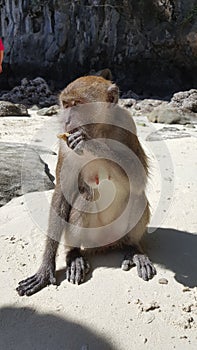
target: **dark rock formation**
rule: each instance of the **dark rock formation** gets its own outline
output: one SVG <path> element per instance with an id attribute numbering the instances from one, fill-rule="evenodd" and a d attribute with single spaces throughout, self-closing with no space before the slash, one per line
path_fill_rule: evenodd
<path id="1" fill-rule="evenodd" d="M 50 106 L 56 103 L 57 103 L 57 96 L 53 95 L 48 86 L 46 82 L 43 78 L 38 77 L 33 80 L 28 80 L 27 78 L 23 78 L 20 85 L 15 87 L 10 91 L 1 95 L 0 100 L 6 100 L 15 103 L 22 103 L 29 107 L 33 105 L 36 105 L 41 107 L 45 107 Z"/>
<path id="2" fill-rule="evenodd" d="M 0 206 L 4 205 L 13 198 L 24 194 L 29 192 L 49 190 L 54 188 L 53 180 L 54 179 L 49 170 L 47 164 L 42 161 L 40 154 L 55 154 L 43 147 L 33 146 L 17 143 L 10 143 L 0 142 L 0 162 L 1 166 L 0 171 L 1 184 L 0 191 Z"/>
<path id="3" fill-rule="evenodd" d="M 121 91 L 131 90 L 140 95 L 148 96 L 155 95 L 163 96 L 171 94 L 172 92 L 194 88 L 197 83 L 197 0 L 139 0 L 122 0 L 118 1 L 112 0 L 39 0 L 8 0 L 0 0 L 0 34 L 3 38 L 5 46 L 4 72 L 0 77 L 0 83 L 1 89 L 10 89 L 20 82 L 23 77 L 34 78 L 41 75 L 57 89 L 64 87 L 67 83 L 79 76 L 94 70 L 98 70 L 107 67 L 111 68 L 114 77 L 120 87 Z"/>
<path id="4" fill-rule="evenodd" d="M 0 101 L 0 117 L 9 116 L 29 116 L 28 112 L 27 107 L 21 104 L 15 104 L 11 102 L 5 101 Z"/>

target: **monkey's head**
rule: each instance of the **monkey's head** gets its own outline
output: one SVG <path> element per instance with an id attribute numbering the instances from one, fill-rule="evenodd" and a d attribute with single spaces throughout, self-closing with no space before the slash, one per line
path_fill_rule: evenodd
<path id="1" fill-rule="evenodd" d="M 75 80 L 71 83 L 61 92 L 60 97 L 60 103 L 63 108 L 67 108 L 75 106 L 79 104 L 82 104 L 96 102 L 101 102 L 118 103 L 119 93 L 118 87 L 114 83 L 99 76 L 85 76 Z"/>

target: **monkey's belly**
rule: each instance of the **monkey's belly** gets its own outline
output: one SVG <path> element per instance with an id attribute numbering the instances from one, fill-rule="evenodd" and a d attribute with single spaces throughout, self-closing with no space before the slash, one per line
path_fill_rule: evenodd
<path id="1" fill-rule="evenodd" d="M 107 181 L 102 181 L 99 187 L 99 197 L 96 192 L 96 196 L 97 200 L 91 202 L 87 201 L 86 206 L 83 206 L 83 212 L 76 211 L 75 207 L 71 211 L 69 223 L 72 225 L 67 232 L 66 241 L 68 245 L 76 246 L 82 248 L 89 248 L 102 247 L 108 245 L 113 245 L 113 243 L 121 239 L 128 233 L 128 225 L 130 214 L 130 209 L 128 205 L 129 197 L 129 191 L 128 184 L 123 181 L 117 184 L 112 181 L 106 180 Z M 75 203 L 76 207 L 79 208 L 80 202 L 80 197 Z"/>

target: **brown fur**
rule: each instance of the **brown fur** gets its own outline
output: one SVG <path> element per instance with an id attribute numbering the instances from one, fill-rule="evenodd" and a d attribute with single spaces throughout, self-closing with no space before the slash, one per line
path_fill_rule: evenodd
<path id="1" fill-rule="evenodd" d="M 88 163 L 82 171 L 80 176 L 79 189 L 83 196 L 90 202 L 94 200 L 97 195 L 97 190 L 91 187 L 91 179 L 100 176 L 100 166 L 105 169 L 109 179 L 113 179 L 117 192 L 114 201 L 109 207 L 100 213 L 85 214 L 86 208 L 81 205 L 81 200 L 77 193 L 71 191 L 71 196 L 75 204 L 80 204 L 78 210 L 73 207 L 66 200 L 62 191 L 70 191 L 71 186 L 76 169 L 77 162 L 73 161 L 73 156 L 70 157 L 70 161 L 69 169 L 71 176 L 65 177 L 65 160 L 69 159 L 68 155 L 73 155 L 75 152 L 68 147 L 66 142 L 67 138 L 60 139 L 60 146 L 56 171 L 57 182 L 51 205 L 49 220 L 47 240 L 42 265 L 36 274 L 32 277 L 19 283 L 18 292 L 21 295 L 32 295 L 46 285 L 51 283 L 55 284 L 55 259 L 59 240 L 64 231 L 67 251 L 67 265 L 74 263 L 77 271 L 81 257 L 79 251 L 70 246 L 70 238 L 72 238 L 65 229 L 65 221 L 69 222 L 82 227 L 101 227 L 116 219 L 117 213 L 119 216 L 126 206 L 128 201 L 127 189 L 129 184 L 127 175 L 116 163 L 103 159 L 98 160 L 96 159 Z M 112 236 L 104 246 L 93 249 L 91 251 L 103 250 L 113 247 L 126 245 L 130 248 L 129 258 L 123 261 L 125 270 L 132 261 L 138 266 L 138 273 L 144 279 L 150 279 L 155 273 L 154 267 L 152 267 L 153 273 L 147 272 L 148 276 L 143 277 L 143 273 L 139 272 L 141 263 L 138 265 L 142 250 L 140 246 L 140 241 L 146 230 L 150 215 L 148 202 L 145 193 L 145 189 L 148 171 L 147 158 L 144 151 L 141 146 L 136 133 L 136 128 L 130 113 L 116 105 L 118 98 L 118 89 L 116 85 L 102 77 L 94 76 L 86 76 L 78 79 L 67 86 L 60 95 L 60 104 L 64 110 L 70 107 L 95 102 L 106 102 L 115 107 L 111 109 L 116 114 L 118 119 L 121 116 L 124 126 L 124 120 L 129 123 L 131 132 L 123 127 L 113 125 L 105 124 L 105 118 L 112 117 L 108 111 L 107 104 L 101 105 L 100 115 L 105 117 L 102 123 L 85 125 L 83 128 L 87 133 L 91 139 L 95 140 L 95 149 L 88 148 L 88 142 L 84 146 L 84 154 L 87 155 L 87 160 L 92 151 L 96 158 L 101 150 L 106 157 L 112 152 L 113 156 L 117 161 L 124 159 L 125 155 L 113 153 L 104 142 L 97 141 L 98 138 L 106 139 L 113 139 L 128 147 L 137 157 L 143 166 L 145 172 L 141 173 L 131 164 L 129 176 L 132 178 L 132 193 L 130 194 L 136 201 L 141 200 L 145 203 L 144 210 L 135 226 L 117 239 Z M 64 132 L 68 132 L 74 128 L 72 124 L 75 122 L 75 114 L 73 114 L 70 127 L 66 124 Z M 74 283 L 80 283 L 83 279 L 76 279 L 76 276 L 66 277 Z M 144 255 L 147 265 L 152 266 L 150 261 Z M 82 249 L 86 248 L 81 241 L 78 246 Z M 135 207 L 130 210 L 135 216 Z M 68 267 L 69 272 L 68 276 L 74 272 Z M 81 157 L 78 157 L 80 163 Z"/>

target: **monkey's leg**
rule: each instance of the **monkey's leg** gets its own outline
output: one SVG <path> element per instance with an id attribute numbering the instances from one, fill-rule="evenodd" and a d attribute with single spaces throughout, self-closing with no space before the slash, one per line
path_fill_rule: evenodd
<path id="1" fill-rule="evenodd" d="M 64 223 L 63 219 L 61 217 L 61 212 L 66 213 L 70 210 L 69 209 L 67 203 L 62 200 L 61 192 L 56 191 L 53 196 L 49 219 L 49 223 L 48 232 L 45 249 L 43 256 L 42 264 L 36 274 L 26 279 L 21 281 L 16 289 L 19 295 L 22 296 L 24 295 L 29 296 L 39 291 L 46 286 L 50 284 L 56 284 L 55 271 L 55 262 L 56 254 L 62 232 L 63 231 Z"/>
<path id="2" fill-rule="evenodd" d="M 125 256 L 121 266 L 123 270 L 127 271 L 128 270 L 134 265 L 136 265 L 138 274 L 143 280 L 147 281 L 153 277 L 156 273 L 156 270 L 153 264 L 145 254 L 143 254 L 141 250 L 136 246 L 133 245 L 129 246 L 129 251 Z"/>
<path id="3" fill-rule="evenodd" d="M 42 263 L 37 273 L 30 277 L 26 279 L 19 282 L 19 286 L 16 289 L 19 295 L 21 296 L 26 295 L 26 296 L 30 296 L 39 291 L 46 286 L 50 284 L 56 284 L 55 271 L 55 258 L 58 245 L 58 242 L 53 240 L 48 237 L 47 240 L 44 254 Z"/>
<path id="4" fill-rule="evenodd" d="M 90 266 L 89 264 L 83 256 L 79 248 L 73 248 L 67 253 L 66 260 L 67 267 L 66 268 L 66 277 L 68 281 L 74 284 L 79 284 L 83 282 L 85 278 L 85 275 L 89 272 L 90 268 Z"/>

